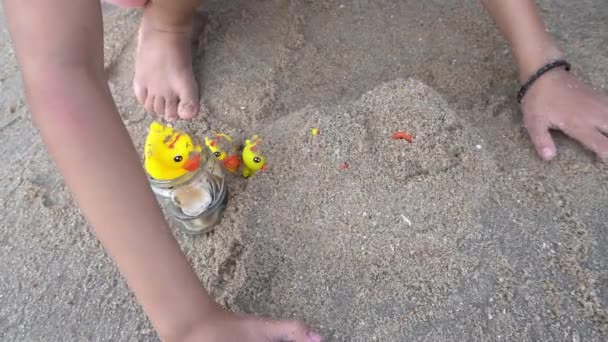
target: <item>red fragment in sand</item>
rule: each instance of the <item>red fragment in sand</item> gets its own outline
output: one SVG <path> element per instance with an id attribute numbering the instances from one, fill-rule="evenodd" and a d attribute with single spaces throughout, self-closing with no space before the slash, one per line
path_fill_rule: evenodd
<path id="1" fill-rule="evenodd" d="M 414 138 L 410 135 L 404 132 L 398 131 L 392 135 L 392 139 L 398 140 L 403 139 L 401 140 L 406 140 L 411 143 L 411 141 L 412 143 Z"/>
<path id="2" fill-rule="evenodd" d="M 350 166 L 349 164 L 345 162 L 346 163 L 342 163 L 339 167 L 340 170 L 342 171 L 347 170 Z"/>
<path id="3" fill-rule="evenodd" d="M 224 167 L 230 171 L 231 172 L 236 172 L 240 164 L 240 160 L 239 159 L 235 154 L 224 159 L 223 163 Z"/>

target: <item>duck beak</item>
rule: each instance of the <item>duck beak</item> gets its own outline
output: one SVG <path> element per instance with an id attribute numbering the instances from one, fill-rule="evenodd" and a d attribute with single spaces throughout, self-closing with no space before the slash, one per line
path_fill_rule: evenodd
<path id="1" fill-rule="evenodd" d="M 191 172 L 195 171 L 199 168 L 200 164 L 201 156 L 197 154 L 193 157 L 187 160 L 182 167 L 184 169 Z"/>
<path id="2" fill-rule="evenodd" d="M 261 169 L 264 171 L 268 171 L 269 167 L 268 164 L 264 164 Z"/>

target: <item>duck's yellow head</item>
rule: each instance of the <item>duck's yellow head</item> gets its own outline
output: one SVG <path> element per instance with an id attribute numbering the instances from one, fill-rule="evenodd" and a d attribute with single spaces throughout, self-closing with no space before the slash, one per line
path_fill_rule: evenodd
<path id="1" fill-rule="evenodd" d="M 233 139 L 228 135 L 220 133 L 215 133 L 214 138 L 205 137 L 205 144 L 211 152 L 217 159 L 221 161 L 225 160 L 228 155 L 225 148 L 229 148 L 233 143 Z M 226 141 L 222 144 L 222 140 Z"/>
<path id="2" fill-rule="evenodd" d="M 245 145 L 243 149 L 242 155 L 242 159 L 244 164 L 250 173 L 244 177 L 252 175 L 260 169 L 265 170 L 268 168 L 266 162 L 265 157 L 260 154 L 260 145 L 262 141 L 257 135 L 250 140 L 246 140 Z"/>
<path id="3" fill-rule="evenodd" d="M 221 161 L 225 159 L 227 155 L 227 153 L 219 147 L 219 143 L 218 140 L 205 137 L 205 144 L 211 152 L 217 159 Z"/>
<path id="4" fill-rule="evenodd" d="M 146 142 L 144 154 L 144 166 L 149 176 L 158 180 L 173 180 L 198 169 L 200 165 L 202 148 L 187 134 L 175 130 L 171 127 L 163 125 L 157 122 L 153 122 L 150 126 Z"/>

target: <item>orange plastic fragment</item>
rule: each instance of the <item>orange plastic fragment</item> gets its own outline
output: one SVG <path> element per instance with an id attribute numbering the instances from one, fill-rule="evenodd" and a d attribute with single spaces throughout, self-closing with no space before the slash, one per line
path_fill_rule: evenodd
<path id="1" fill-rule="evenodd" d="M 392 139 L 399 140 L 405 140 L 411 143 L 411 141 L 412 143 L 414 138 L 410 135 L 407 133 L 399 131 L 397 131 L 392 135 Z"/>

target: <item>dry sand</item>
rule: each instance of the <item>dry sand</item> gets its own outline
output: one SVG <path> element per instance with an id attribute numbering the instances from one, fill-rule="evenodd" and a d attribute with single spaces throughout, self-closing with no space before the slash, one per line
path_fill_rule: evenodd
<path id="1" fill-rule="evenodd" d="M 224 220 L 214 233 L 194 239 L 176 231 L 176 235 L 201 278 L 217 300 L 233 310 L 306 320 L 332 341 L 600 341 L 608 339 L 608 233 L 608 168 L 572 142 L 559 136 L 560 157 L 553 163 L 539 162 L 521 125 L 521 115 L 513 98 L 517 85 L 512 59 L 502 39 L 476 1 L 331 1 L 327 0 L 259 1 L 213 1 L 207 5 L 209 24 L 195 61 L 203 92 L 204 116 L 178 126 L 201 135 L 213 129 L 244 138 L 254 133 L 263 134 L 270 171 L 248 180 L 235 180 L 230 184 L 231 196 Z M 8 37 L 3 27 L 0 38 L 2 92 L 0 96 L 0 144 L 2 216 L 0 234 L 0 341 L 60 340 L 131 341 L 157 339 L 146 318 L 73 203 L 30 121 Z M 603 0 L 576 1 L 541 1 L 549 26 L 576 65 L 576 72 L 599 88 L 608 86 L 607 7 Z M 150 119 L 137 104 L 130 87 L 138 13 L 106 8 L 106 63 L 115 100 L 139 149 Z M 388 139 L 399 128 L 416 136 L 413 143 Z M 313 138 L 308 131 L 317 126 L 322 134 Z M 346 161 L 350 166 L 346 171 L 338 168 Z"/>

